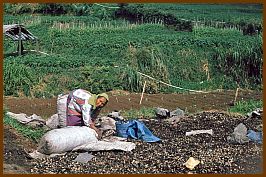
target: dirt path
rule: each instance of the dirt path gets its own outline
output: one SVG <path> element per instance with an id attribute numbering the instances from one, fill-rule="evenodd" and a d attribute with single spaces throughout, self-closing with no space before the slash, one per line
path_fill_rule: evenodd
<path id="1" fill-rule="evenodd" d="M 115 91 L 109 93 L 110 101 L 107 105 L 103 110 L 103 113 L 110 112 L 114 110 L 120 110 L 139 109 L 142 107 L 159 107 L 166 108 L 172 110 L 178 107 L 179 108 L 189 113 L 194 113 L 199 111 L 208 110 L 222 110 L 226 111 L 230 107 L 230 103 L 234 100 L 235 95 L 235 91 L 228 91 L 218 92 L 218 91 L 206 94 L 202 93 L 192 94 L 145 94 L 141 106 L 139 103 L 142 94 L 130 93 L 122 91 Z M 36 99 L 7 97 L 4 100 L 4 104 L 10 112 L 17 113 L 24 113 L 28 115 L 36 114 L 45 118 L 49 117 L 56 113 L 56 98 L 48 99 Z M 240 91 L 236 101 L 242 100 L 246 100 L 255 99 L 255 100 L 262 99 L 262 92 L 248 91 Z"/>

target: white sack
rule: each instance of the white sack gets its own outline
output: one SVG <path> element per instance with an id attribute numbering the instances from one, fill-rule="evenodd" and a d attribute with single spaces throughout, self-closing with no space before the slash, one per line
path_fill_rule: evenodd
<path id="1" fill-rule="evenodd" d="M 41 153 L 36 150 L 32 152 L 27 154 L 30 156 L 28 157 L 35 159 L 37 159 L 50 158 L 58 156 L 62 156 L 66 154 L 66 152 L 58 154 L 52 154 L 48 155 L 44 154 Z"/>
<path id="2" fill-rule="evenodd" d="M 57 103 L 57 112 L 59 120 L 59 127 L 66 127 L 66 118 L 67 110 L 66 112 L 67 108 L 67 102 L 68 94 L 62 95 L 64 94 L 60 94 L 59 96 L 58 94 Z"/>
<path id="3" fill-rule="evenodd" d="M 116 121 L 112 118 L 107 116 L 104 116 L 98 119 L 98 120 L 102 130 L 107 130 L 109 129 L 116 130 L 116 123 L 115 125 Z"/>
<path id="4" fill-rule="evenodd" d="M 135 149 L 136 145 L 134 143 L 130 142 L 126 142 L 128 138 L 124 138 L 115 136 L 111 136 L 106 138 L 105 138 L 101 141 L 97 141 L 88 142 L 82 145 L 76 147 L 71 150 L 74 151 L 78 151 L 82 150 L 87 151 L 98 151 L 115 150 L 130 151 L 134 149 Z M 55 152 L 47 154 L 42 153 L 37 150 L 33 151 L 35 152 L 29 153 L 29 156 L 34 159 L 48 158 L 57 156 L 61 156 L 66 154 L 66 152 L 55 153 Z M 50 143 L 47 142 L 47 144 L 43 144 L 43 146 L 48 146 L 46 145 Z M 66 128 L 59 129 L 57 130 L 62 130 L 68 128 L 66 127 Z"/>
<path id="5" fill-rule="evenodd" d="M 96 131 L 90 128 L 85 126 L 81 127 L 73 126 L 70 126 L 59 129 L 55 129 L 48 132 L 42 137 L 38 145 L 37 151 L 41 153 L 46 154 L 61 153 L 73 150 L 76 147 L 84 144 L 89 143 L 97 142 L 97 135 Z"/>

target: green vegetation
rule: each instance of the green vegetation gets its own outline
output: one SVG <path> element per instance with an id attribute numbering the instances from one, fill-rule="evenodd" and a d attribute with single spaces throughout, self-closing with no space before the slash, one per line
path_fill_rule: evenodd
<path id="1" fill-rule="evenodd" d="M 209 3 L 207 4 L 203 3 L 197 4 L 193 3 L 179 4 L 175 6 L 173 4 L 167 3 L 162 4 L 160 3 L 150 3 L 145 5 L 145 7 L 153 9 L 159 9 L 162 11 L 173 14 L 176 16 L 189 20 L 200 21 L 204 21 L 205 23 L 226 22 L 232 24 L 241 23 L 262 23 L 262 20 L 260 14 L 263 8 L 262 4 L 236 4 L 220 3 L 222 4 L 216 3 L 213 4 Z"/>
<path id="2" fill-rule="evenodd" d="M 240 101 L 236 103 L 233 107 L 229 109 L 229 112 L 235 112 L 239 113 L 243 115 L 247 115 L 247 113 L 249 113 L 253 111 L 257 108 L 263 108 L 263 102 L 262 100 L 256 101 L 258 100 L 250 100 L 248 101 Z"/>
<path id="3" fill-rule="evenodd" d="M 156 109 L 147 107 L 143 107 L 138 110 L 134 109 L 133 109 L 126 111 L 121 111 L 121 114 L 124 118 L 129 119 L 144 118 L 151 118 L 155 117 L 155 110 Z"/>
<path id="4" fill-rule="evenodd" d="M 38 142 L 39 139 L 45 134 L 45 130 L 42 128 L 33 128 L 22 124 L 16 120 L 8 116 L 5 111 L 3 115 L 4 119 L 3 118 L 3 123 L 6 125 L 8 125 L 14 128 L 20 133 L 27 138 L 28 138 L 34 141 L 34 142 Z"/>
<path id="5" fill-rule="evenodd" d="M 34 85 L 36 82 L 37 78 L 35 78 L 35 74 L 34 69 L 21 64 L 15 64 L 11 62 L 5 62 L 4 65 L 4 78 L 5 82 L 4 93 L 6 95 L 13 95 L 17 96 L 21 93 L 27 96 L 30 96 L 30 92 L 32 85 Z"/>
<path id="6" fill-rule="evenodd" d="M 262 23 L 262 7 L 257 4 L 249 4 L 245 6 L 237 4 L 201 4 L 168 4 L 102 4 L 107 6 L 120 8 L 106 8 L 96 4 L 32 4 L 5 4 L 4 9 L 7 13 L 4 17 L 4 24 L 20 23 L 25 25 L 39 39 L 38 43 L 24 42 L 24 49 L 30 49 L 39 50 L 48 54 L 34 53 L 26 53 L 21 56 L 9 55 L 16 50 L 17 43 L 5 37 L 4 42 L 4 94 L 17 96 L 21 94 L 34 97 L 52 97 L 76 88 L 88 89 L 96 93 L 119 89 L 134 92 L 141 92 L 146 80 L 146 93 L 155 93 L 162 92 L 167 93 L 184 91 L 160 84 L 153 80 L 140 76 L 138 72 L 144 73 L 158 80 L 180 87 L 196 90 L 233 89 L 238 87 L 250 89 L 262 89 L 262 32 L 254 33 Z M 120 9 L 129 9 L 131 14 L 139 12 L 144 19 L 143 23 L 131 20 L 126 17 L 116 16 Z M 182 20 L 191 22 L 192 30 L 177 29 L 176 25 L 182 24 Z M 170 20 L 176 28 L 169 27 L 169 25 L 161 21 L 166 19 Z M 221 20 L 227 25 L 218 25 Z M 32 10 L 22 10 L 25 8 L 32 8 Z M 248 25 L 253 21 L 254 25 Z"/>

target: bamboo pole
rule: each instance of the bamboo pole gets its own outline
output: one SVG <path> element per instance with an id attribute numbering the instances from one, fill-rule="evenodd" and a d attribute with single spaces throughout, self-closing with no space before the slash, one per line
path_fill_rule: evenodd
<path id="1" fill-rule="evenodd" d="M 236 91 L 234 100 L 233 104 L 237 103 L 236 102 L 239 90 L 239 88 L 237 88 Z"/>
<path id="2" fill-rule="evenodd" d="M 141 97 L 139 105 L 140 103 L 141 105 L 143 97 L 146 85 L 146 81 L 145 80 L 144 84 Z"/>

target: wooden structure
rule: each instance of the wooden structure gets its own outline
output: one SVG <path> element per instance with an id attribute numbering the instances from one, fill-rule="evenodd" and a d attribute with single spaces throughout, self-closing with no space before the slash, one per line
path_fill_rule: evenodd
<path id="1" fill-rule="evenodd" d="M 18 41 L 18 47 L 17 51 L 19 54 L 20 55 L 22 54 L 24 49 L 23 46 L 22 41 L 36 41 L 37 39 L 37 37 L 36 37 L 30 32 L 22 25 L 18 24 L 14 24 L 10 25 L 4 25 L 3 27 L 3 31 L 4 35 L 10 37 L 12 40 L 17 41 Z"/>

